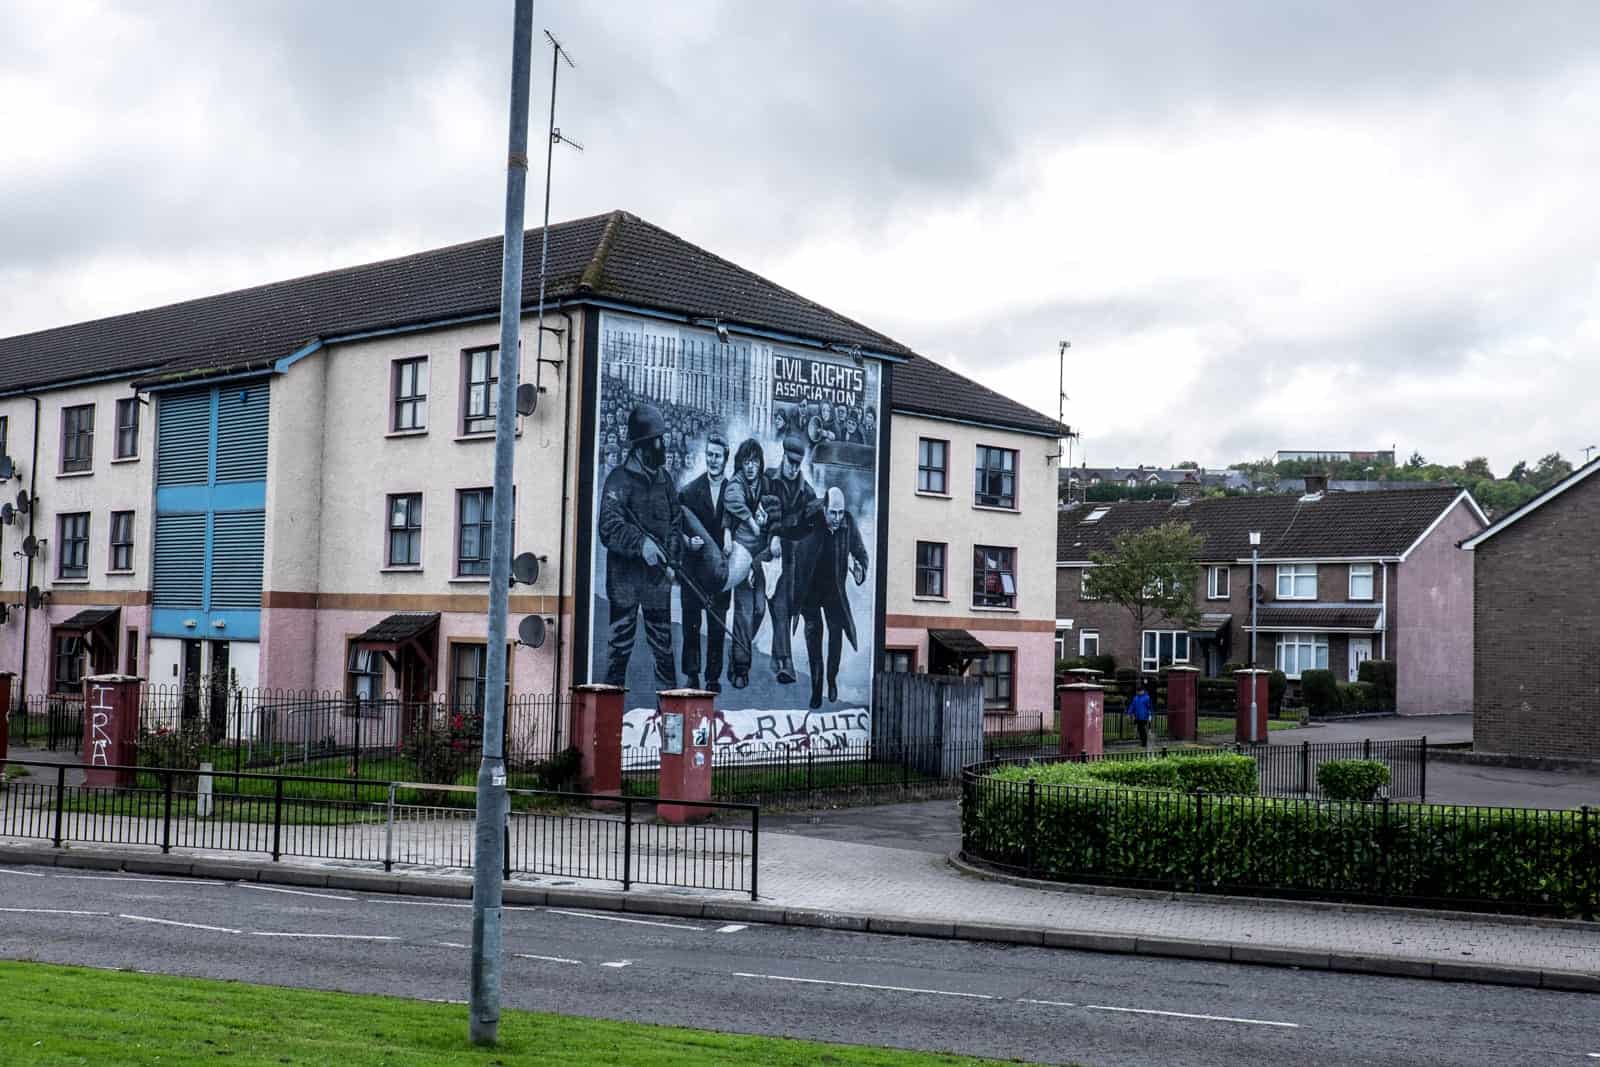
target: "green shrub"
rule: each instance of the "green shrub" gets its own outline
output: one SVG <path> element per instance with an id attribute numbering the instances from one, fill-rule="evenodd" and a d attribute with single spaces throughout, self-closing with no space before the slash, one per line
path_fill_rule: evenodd
<path id="1" fill-rule="evenodd" d="M 1392 711 L 1396 706 L 1396 691 L 1397 677 L 1395 660 L 1370 659 L 1361 663 L 1358 669 L 1358 681 L 1373 685 L 1375 705 L 1379 710 Z"/>
<path id="2" fill-rule="evenodd" d="M 1303 703 L 1313 715 L 1328 715 L 1339 714 L 1342 710 L 1337 683 L 1332 671 L 1312 669 L 1303 671 L 1301 677 L 1301 694 Z"/>
<path id="3" fill-rule="evenodd" d="M 1335 801 L 1352 802 L 1369 802 L 1377 799 L 1379 790 L 1390 785 L 1391 776 L 1388 766 L 1381 761 L 1360 759 L 1328 760 L 1316 769 L 1317 782 L 1325 798 Z"/>
<path id="4" fill-rule="evenodd" d="M 195 771 L 206 757 L 209 741 L 207 724 L 203 719 L 195 718 L 184 722 L 175 728 L 163 724 L 152 728 L 141 725 L 138 737 L 138 765 L 142 767 L 168 768 Z"/>
<path id="5" fill-rule="evenodd" d="M 1269 704 L 1269 715 L 1275 716 L 1281 713 L 1284 695 L 1287 687 L 1287 677 L 1285 673 L 1279 670 L 1272 670 L 1268 678 Z"/>
<path id="6" fill-rule="evenodd" d="M 1221 672 L 1222 676 L 1230 679 L 1235 672 L 1246 668 L 1246 663 L 1235 661 L 1229 661 L 1223 665 Z"/>
<path id="7" fill-rule="evenodd" d="M 1119 682 L 1134 682 L 1138 677 L 1138 671 L 1133 668 L 1123 667 L 1119 667 L 1114 670 L 1113 677 Z"/>
<path id="8" fill-rule="evenodd" d="M 1231 753 L 1176 753 L 1131 760 L 1103 760 L 1088 762 L 1063 762 L 1007 766 L 995 772 L 994 777 L 1004 781 L 1024 782 L 1032 779 L 1043 785 L 1091 786 L 1190 792 L 1199 789 L 1212 793 L 1257 793 L 1258 781 L 1256 760 L 1252 757 Z"/>
<path id="9" fill-rule="evenodd" d="M 1109 678 L 1114 677 L 1116 670 L 1115 658 L 1110 655 L 1099 655 L 1095 656 L 1078 657 L 1057 661 L 1057 673 L 1061 674 L 1070 669 L 1086 668 L 1100 671 L 1104 677 Z"/>

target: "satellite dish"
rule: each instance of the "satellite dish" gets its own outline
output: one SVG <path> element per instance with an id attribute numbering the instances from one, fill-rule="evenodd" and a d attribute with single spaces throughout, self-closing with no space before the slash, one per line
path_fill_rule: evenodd
<path id="1" fill-rule="evenodd" d="M 518 642 L 528 647 L 537 649 L 544 644 L 546 633 L 546 629 L 543 617 L 538 615 L 530 615 L 523 618 L 518 625 Z"/>
<path id="2" fill-rule="evenodd" d="M 38 586 L 31 586 L 27 592 L 27 603 L 30 608 L 36 608 L 40 607 L 43 601 L 42 595 Z"/>
<path id="3" fill-rule="evenodd" d="M 532 553 L 524 552 L 513 558 L 511 565 L 511 579 L 514 584 L 532 585 L 537 582 L 540 570 L 540 562 L 538 557 Z"/>
<path id="4" fill-rule="evenodd" d="M 22 552 L 27 557 L 32 557 L 36 555 L 39 547 L 37 539 L 32 535 L 27 535 L 22 542 Z"/>
<path id="5" fill-rule="evenodd" d="M 0 521 L 8 525 L 13 523 L 16 516 L 16 512 L 14 506 L 8 502 L 0 506 Z"/>
<path id="6" fill-rule="evenodd" d="M 31 502 L 27 490 L 19 490 L 16 501 L 16 507 L 19 512 L 26 514 L 31 510 Z"/>
<path id="7" fill-rule="evenodd" d="M 0 480 L 8 480 L 15 476 L 15 463 L 9 455 L 0 456 Z"/>
<path id="8" fill-rule="evenodd" d="M 516 392 L 515 406 L 519 415 L 528 416 L 533 414 L 537 408 L 538 396 L 538 390 L 534 385 L 527 383 L 518 384 Z"/>
<path id="9" fill-rule="evenodd" d="M 1257 583 L 1254 589 L 1254 595 L 1256 603 L 1264 603 L 1266 599 L 1264 585 Z"/>

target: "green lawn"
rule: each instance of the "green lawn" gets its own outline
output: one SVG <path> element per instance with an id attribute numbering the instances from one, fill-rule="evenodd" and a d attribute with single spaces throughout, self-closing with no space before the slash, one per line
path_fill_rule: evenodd
<path id="1" fill-rule="evenodd" d="M 38 1065 L 184 1065 L 224 1063 L 244 1067 L 313 1064 L 365 1067 L 384 1065 L 529 1065 L 578 1067 L 728 1064 L 749 1067 L 825 1064 L 909 1067 L 996 1062 L 962 1057 L 729 1034 L 513 1011 L 502 1015 L 500 1047 L 484 1051 L 468 1046 L 465 1006 L 26 963 L 0 962 L 0 1063 Z"/>

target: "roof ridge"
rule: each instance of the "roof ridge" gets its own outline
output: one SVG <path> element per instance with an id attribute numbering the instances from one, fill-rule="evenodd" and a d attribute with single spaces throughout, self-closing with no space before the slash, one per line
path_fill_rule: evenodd
<path id="1" fill-rule="evenodd" d="M 604 269 L 619 231 L 624 220 L 629 217 L 627 212 L 617 208 L 608 214 L 606 224 L 592 256 L 580 276 L 577 288 L 592 290 L 598 289 L 604 273 Z"/>

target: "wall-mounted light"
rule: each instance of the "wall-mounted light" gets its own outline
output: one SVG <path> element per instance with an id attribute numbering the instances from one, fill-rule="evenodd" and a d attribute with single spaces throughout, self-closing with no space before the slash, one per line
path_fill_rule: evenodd
<path id="1" fill-rule="evenodd" d="M 197 620 L 191 618 L 183 620 L 183 625 L 186 629 L 193 629 L 197 627 Z"/>
<path id="2" fill-rule="evenodd" d="M 212 625 L 214 629 L 221 630 L 225 629 L 226 623 L 225 619 L 219 619 L 213 620 Z"/>

